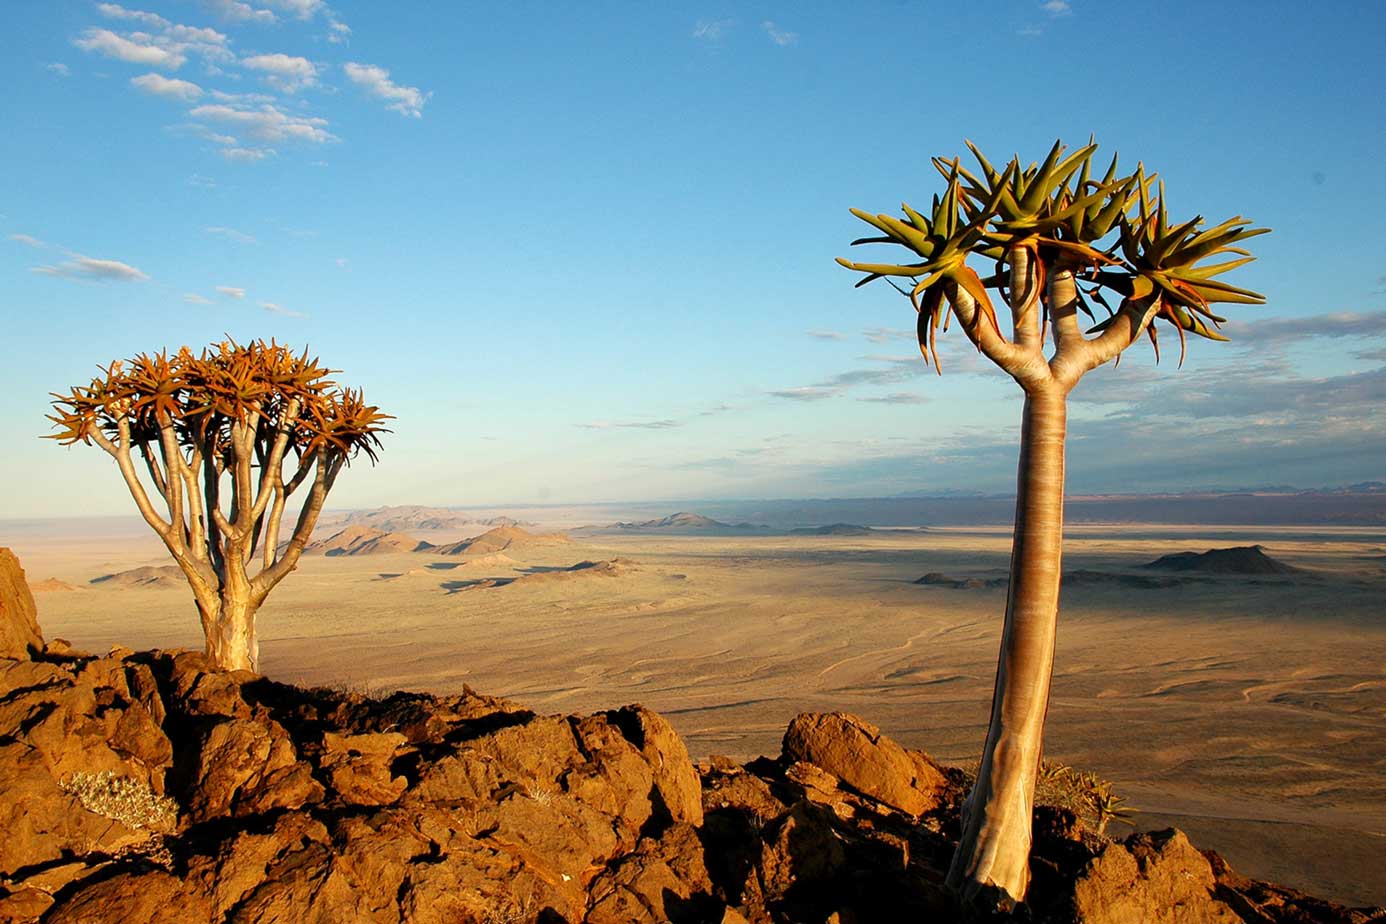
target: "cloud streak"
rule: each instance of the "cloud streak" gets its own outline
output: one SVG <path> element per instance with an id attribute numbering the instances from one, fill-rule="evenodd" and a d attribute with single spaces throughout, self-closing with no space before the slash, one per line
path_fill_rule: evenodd
<path id="1" fill-rule="evenodd" d="M 138 269 L 124 262 L 106 259 L 94 258 L 78 254 L 71 254 L 72 260 L 54 265 L 33 266 L 32 271 L 42 275 L 78 281 L 115 282 L 136 282 L 149 280 L 149 276 Z"/>
<path id="2" fill-rule="evenodd" d="M 423 106 L 431 95 L 423 93 L 419 88 L 397 84 L 390 79 L 390 70 L 374 65 L 349 62 L 343 65 L 343 69 L 349 79 L 372 96 L 385 101 L 386 108 L 411 118 L 421 118 Z"/>
<path id="3" fill-rule="evenodd" d="M 672 429 L 682 426 L 681 422 L 671 419 L 635 422 L 622 422 L 600 421 L 574 424 L 580 429 L 602 430 L 638 429 L 657 430 Z"/>

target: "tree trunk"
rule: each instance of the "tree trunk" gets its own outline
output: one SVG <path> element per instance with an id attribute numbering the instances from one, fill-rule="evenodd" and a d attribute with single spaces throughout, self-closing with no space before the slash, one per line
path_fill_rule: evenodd
<path id="1" fill-rule="evenodd" d="M 241 670 L 258 671 L 258 644 L 255 632 L 255 617 L 259 604 L 247 590 L 234 594 L 230 588 L 225 587 L 213 606 L 208 607 L 199 602 L 206 641 L 205 652 L 212 668 L 218 670 Z"/>
<path id="2" fill-rule="evenodd" d="M 961 838 L 947 880 L 968 901 L 981 901 L 1006 909 L 1024 899 L 1029 880 L 1032 805 L 1052 673 L 1061 571 L 1067 391 L 1058 386 L 1028 391 L 1024 407 L 1009 591 L 988 733 L 974 789 L 964 805 Z"/>

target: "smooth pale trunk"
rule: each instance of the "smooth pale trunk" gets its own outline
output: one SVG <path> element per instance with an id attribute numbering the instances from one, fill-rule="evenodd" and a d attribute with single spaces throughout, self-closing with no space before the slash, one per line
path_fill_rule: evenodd
<path id="1" fill-rule="evenodd" d="M 217 598 L 214 607 L 206 607 L 199 601 L 206 643 L 205 650 L 212 667 L 219 670 L 258 670 L 258 644 L 255 631 L 255 616 L 258 606 L 249 595 L 239 596 L 224 593 Z"/>
<path id="2" fill-rule="evenodd" d="M 1010 584 L 989 728 L 975 787 L 964 806 L 962 834 L 947 881 L 968 900 L 983 899 L 1004 908 L 1024 899 L 1028 884 L 1032 809 L 1053 665 L 1061 572 L 1066 392 L 1057 386 L 1027 393 L 1023 418 Z"/>

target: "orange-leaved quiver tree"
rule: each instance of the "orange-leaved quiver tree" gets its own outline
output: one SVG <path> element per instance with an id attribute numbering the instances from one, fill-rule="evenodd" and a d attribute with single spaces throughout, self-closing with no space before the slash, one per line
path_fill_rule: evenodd
<path id="1" fill-rule="evenodd" d="M 365 403 L 362 392 L 338 387 L 316 359 L 263 339 L 243 345 L 226 340 L 195 354 L 186 346 L 171 356 L 164 352 L 111 363 L 91 383 L 54 396 L 54 438 L 63 444 L 94 443 L 113 457 L 144 520 L 159 536 L 190 583 L 201 618 L 209 661 L 220 670 L 257 670 L 256 612 L 270 591 L 296 566 L 338 473 L 359 452 L 375 461 L 386 414 Z M 291 536 L 281 548 L 280 529 L 289 499 L 305 487 Z"/>
<path id="2" fill-rule="evenodd" d="M 1157 322 L 1168 323 L 1179 335 L 1182 361 L 1186 334 L 1224 341 L 1212 303 L 1262 304 L 1265 297 L 1215 278 L 1253 259 L 1236 244 L 1261 232 L 1239 216 L 1206 228 L 1200 216 L 1175 225 L 1168 220 L 1163 185 L 1142 169 L 1120 177 L 1115 156 L 1100 180 L 1091 172 L 1094 143 L 1069 153 L 1057 142 L 1042 163 L 1022 167 L 1017 157 L 998 170 L 969 142 L 979 170 L 976 174 L 954 160 L 933 159 L 947 186 L 926 215 L 904 205 L 902 217 L 851 210 L 880 234 L 852 242 L 902 245 L 920 259 L 906 264 L 858 263 L 839 258 L 839 264 L 867 275 L 857 285 L 883 278 L 909 297 L 918 313 L 918 337 L 924 360 L 938 368 L 937 335 L 953 316 L 976 348 L 1017 382 L 1024 396 L 1010 580 L 989 728 L 975 785 L 964 806 L 961 837 L 947 880 L 966 901 L 1004 910 L 1024 900 L 1028 885 L 1033 799 L 1051 680 L 1060 590 L 1067 398 L 1084 374 L 1116 358 L 1144 334 L 1159 353 Z M 1006 332 L 990 294 L 993 290 L 1006 312 Z M 1107 315 L 1097 323 L 1091 304 L 1105 308 Z M 1085 332 L 1080 312 L 1095 322 Z"/>

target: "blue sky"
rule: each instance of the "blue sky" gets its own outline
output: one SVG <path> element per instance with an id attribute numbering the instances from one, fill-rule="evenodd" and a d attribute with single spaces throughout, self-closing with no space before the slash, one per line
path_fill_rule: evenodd
<path id="1" fill-rule="evenodd" d="M 1323 485 L 1386 477 L 1386 182 L 1382 4 L 1005 2 L 993 4 L 392 4 L 278 0 L 8 3 L 0 14 L 0 171 L 0 289 L 5 341 L 1 516 L 127 512 L 116 470 L 99 450 L 44 442 L 47 393 L 89 379 L 100 361 L 233 335 L 306 344 L 398 419 L 376 471 L 364 463 L 337 483 L 333 505 L 396 503 L 488 504 L 737 497 L 864 496 L 925 489 L 1007 491 L 1012 483 L 1020 395 L 954 333 L 943 340 L 943 378 L 918 359 L 909 304 L 886 288 L 852 289 L 853 275 L 832 263 L 864 229 L 846 210 L 926 203 L 939 186 L 928 156 L 963 154 L 967 137 L 998 158 L 1040 159 L 1054 139 L 1098 143 L 1163 174 L 1175 215 L 1246 216 L 1276 232 L 1252 242 L 1260 259 L 1232 280 L 1269 295 L 1266 307 L 1230 309 L 1234 344 L 1193 343 L 1183 370 L 1139 347 L 1080 385 L 1071 414 L 1070 491 L 1143 491 L 1280 483 Z"/>

